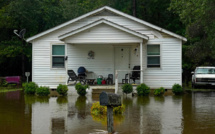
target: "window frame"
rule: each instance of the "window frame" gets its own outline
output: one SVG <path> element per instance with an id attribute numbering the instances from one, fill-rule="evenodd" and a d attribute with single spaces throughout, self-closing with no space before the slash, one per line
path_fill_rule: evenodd
<path id="1" fill-rule="evenodd" d="M 51 44 L 51 68 L 54 69 L 65 69 L 66 63 L 65 63 L 66 49 L 66 45 L 65 44 L 61 44 L 55 43 L 56 44 Z M 53 55 L 53 46 L 59 46 L 60 45 L 64 46 L 64 55 Z M 55 57 L 59 57 L 63 58 L 63 62 L 64 60 L 63 65 L 64 66 L 53 66 L 53 61 L 54 63 L 53 58 Z"/>
<path id="2" fill-rule="evenodd" d="M 147 49 L 146 47 L 147 50 L 147 54 L 146 52 L 147 56 L 147 68 L 161 68 L 161 45 L 159 44 L 147 44 Z M 151 46 L 159 46 L 159 55 L 148 55 L 148 47 Z M 151 57 L 159 57 L 159 64 L 148 64 L 148 58 Z"/>

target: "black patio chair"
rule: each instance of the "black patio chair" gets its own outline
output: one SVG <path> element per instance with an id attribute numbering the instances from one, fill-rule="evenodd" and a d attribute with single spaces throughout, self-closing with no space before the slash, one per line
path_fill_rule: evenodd
<path id="1" fill-rule="evenodd" d="M 78 81 L 83 84 L 85 84 L 85 78 L 81 77 L 78 77 L 73 70 L 68 70 L 68 73 L 69 77 L 67 83 L 69 83 L 69 81 L 74 81 L 74 83 L 75 85 L 77 81 Z"/>
<path id="2" fill-rule="evenodd" d="M 132 79 L 135 84 L 135 80 L 139 80 L 140 78 L 140 71 L 132 71 L 132 75 L 131 75 L 130 79 Z M 135 66 L 134 65 L 133 70 L 140 70 L 140 66 Z"/>
<path id="3" fill-rule="evenodd" d="M 133 70 L 137 70 L 135 71 L 132 71 L 132 73 L 130 79 L 132 79 L 134 84 L 135 84 L 135 81 L 140 79 L 140 71 L 136 71 L 138 70 L 140 70 L 140 66 L 135 66 L 134 65 Z M 130 74 L 125 74 L 125 80 L 129 75 Z M 127 82 L 126 80 L 125 83 Z"/>

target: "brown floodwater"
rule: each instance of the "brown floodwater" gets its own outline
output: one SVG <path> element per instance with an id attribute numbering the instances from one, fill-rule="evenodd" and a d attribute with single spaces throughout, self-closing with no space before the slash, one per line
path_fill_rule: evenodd
<path id="1" fill-rule="evenodd" d="M 15 92 L 0 93 L 0 134 L 78 134 L 107 134 L 107 122 L 106 116 L 92 116 L 90 113 L 91 104 L 97 100 L 91 97 L 93 96 L 82 97 L 69 95 L 68 97 L 39 97 L 24 95 L 23 91 L 13 91 Z M 152 96 L 146 97 L 134 97 L 130 96 L 126 97 L 122 97 L 122 102 L 126 107 L 123 115 L 118 116 L 114 116 L 114 125 L 115 133 L 120 134 L 211 134 L 215 133 L 215 92 L 197 92 L 188 94 L 180 96 L 172 96 L 156 97 Z"/>

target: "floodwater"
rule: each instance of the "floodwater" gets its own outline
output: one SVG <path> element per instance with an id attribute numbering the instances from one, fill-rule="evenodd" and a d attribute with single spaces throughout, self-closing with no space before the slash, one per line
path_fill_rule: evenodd
<path id="1" fill-rule="evenodd" d="M 95 117 L 90 114 L 90 109 L 92 105 L 97 99 L 92 98 L 92 96 L 82 97 L 69 95 L 68 97 L 43 97 L 43 98 L 32 96 L 23 95 L 23 91 L 13 91 L 15 92 L 0 93 L 0 133 L 3 134 L 77 134 L 107 134 L 106 116 Z M 122 97 L 122 102 L 126 107 L 124 114 L 120 116 L 114 116 L 114 125 L 115 133 L 120 134 L 211 134 L 215 133 L 215 92 L 197 92 L 188 94 L 180 96 L 172 96 L 156 97 L 152 96 L 146 97 L 134 97 L 130 96 L 126 97 Z"/>

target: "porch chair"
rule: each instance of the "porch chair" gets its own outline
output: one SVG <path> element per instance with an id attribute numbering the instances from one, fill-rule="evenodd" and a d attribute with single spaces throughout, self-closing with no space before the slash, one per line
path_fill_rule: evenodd
<path id="1" fill-rule="evenodd" d="M 108 78 L 106 79 L 106 83 L 110 85 L 111 84 L 112 86 L 113 82 L 113 74 L 108 74 Z"/>
<path id="2" fill-rule="evenodd" d="M 139 80 L 140 78 L 140 71 L 132 71 L 132 75 L 131 75 L 130 79 L 132 79 L 134 84 L 135 84 L 135 80 Z M 134 65 L 133 70 L 140 70 L 140 66 L 135 66 Z M 128 75 L 130 74 L 126 74 L 125 78 L 128 76 L 126 75 L 130 76 Z"/>
<path id="3" fill-rule="evenodd" d="M 75 83 L 76 85 L 77 80 L 78 81 L 81 83 L 85 84 L 85 79 L 82 77 L 78 77 L 73 70 L 68 70 L 68 73 L 69 77 L 67 83 L 69 83 L 69 81 L 75 81 L 74 85 Z"/>

